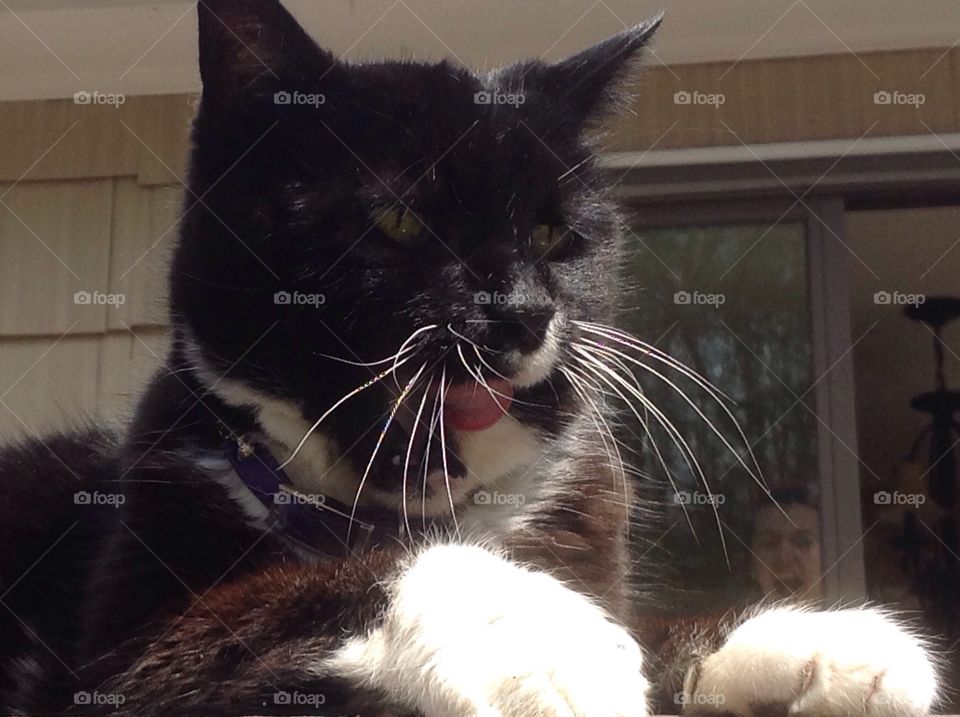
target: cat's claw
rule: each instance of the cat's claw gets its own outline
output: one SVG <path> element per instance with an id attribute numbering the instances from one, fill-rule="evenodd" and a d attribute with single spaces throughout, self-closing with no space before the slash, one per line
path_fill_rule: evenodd
<path id="1" fill-rule="evenodd" d="M 927 714 L 935 698 L 937 686 L 936 669 L 921 641 L 880 610 L 862 609 L 819 612 L 780 607 L 760 614 L 734 630 L 722 647 L 689 672 L 685 681 L 683 697 L 686 713 L 722 713 L 738 715 L 816 715 L 824 717 L 916 717 Z"/>
<path id="2" fill-rule="evenodd" d="M 381 627 L 369 636 L 353 641 L 334 659 L 337 671 L 386 692 L 391 698 L 430 717 L 528 717 L 644 717 L 648 685 L 642 674 L 642 653 L 635 641 L 597 606 L 548 575 L 529 571 L 477 546 L 447 545 L 427 549 L 395 584 L 393 603 Z"/>

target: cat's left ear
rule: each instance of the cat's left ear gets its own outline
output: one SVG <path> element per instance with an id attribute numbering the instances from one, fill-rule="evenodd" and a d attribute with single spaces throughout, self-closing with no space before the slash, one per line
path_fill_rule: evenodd
<path id="1" fill-rule="evenodd" d="M 569 119 L 581 123 L 602 113 L 619 100 L 622 85 L 635 68 L 642 56 L 642 49 L 647 45 L 664 18 L 662 11 L 647 21 L 627 29 L 579 53 L 547 67 L 541 76 L 540 88 L 562 101 Z"/>
<path id="2" fill-rule="evenodd" d="M 292 15 L 276 0 L 198 0 L 199 60 L 204 102 L 207 106 L 216 105 L 224 109 L 235 108 L 264 93 L 282 89 L 305 90 L 301 85 L 309 78 L 323 77 L 337 65 L 332 55 L 318 47 Z"/>

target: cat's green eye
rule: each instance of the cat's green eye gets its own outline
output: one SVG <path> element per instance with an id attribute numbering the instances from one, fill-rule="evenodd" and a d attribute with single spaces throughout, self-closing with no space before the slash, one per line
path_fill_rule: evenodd
<path id="1" fill-rule="evenodd" d="M 417 240 L 424 232 L 424 227 L 421 221 L 410 211 L 405 206 L 389 210 L 378 219 L 377 228 L 391 239 L 401 244 L 409 244 Z"/>
<path id="2" fill-rule="evenodd" d="M 530 239 L 531 247 L 538 259 L 557 259 L 566 254 L 571 247 L 575 235 L 569 228 L 565 227 L 546 224 L 539 224 L 532 230 Z"/>

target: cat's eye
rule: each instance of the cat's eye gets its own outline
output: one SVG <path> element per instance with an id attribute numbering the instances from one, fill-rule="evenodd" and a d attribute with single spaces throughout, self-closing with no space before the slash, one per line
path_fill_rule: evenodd
<path id="1" fill-rule="evenodd" d="M 397 207 L 386 212 L 379 218 L 376 225 L 378 229 L 391 239 L 400 244 L 412 244 L 424 234 L 424 227 L 421 221 L 406 207 Z"/>
<path id="2" fill-rule="evenodd" d="M 569 228 L 548 224 L 541 224 L 534 227 L 530 236 L 531 247 L 537 258 L 549 260 L 562 258 L 571 250 L 575 235 Z"/>

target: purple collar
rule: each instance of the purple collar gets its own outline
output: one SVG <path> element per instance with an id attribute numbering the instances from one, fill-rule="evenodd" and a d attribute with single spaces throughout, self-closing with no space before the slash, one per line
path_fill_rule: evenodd
<path id="1" fill-rule="evenodd" d="M 387 511 L 357 511 L 351 524 L 351 508 L 320 494 L 304 494 L 295 489 L 271 452 L 261 442 L 248 443 L 229 438 L 223 446 L 224 454 L 244 484 L 268 510 L 274 523 L 273 531 L 297 549 L 320 555 L 342 557 L 399 536 L 400 521 L 398 516 Z"/>

